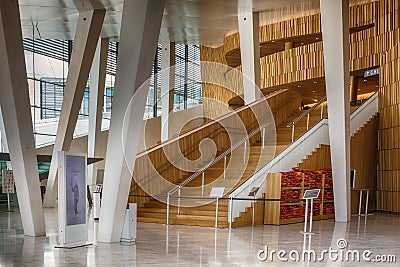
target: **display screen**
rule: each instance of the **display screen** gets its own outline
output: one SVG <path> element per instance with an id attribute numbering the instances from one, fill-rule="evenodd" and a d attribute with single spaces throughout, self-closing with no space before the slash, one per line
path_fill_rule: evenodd
<path id="1" fill-rule="evenodd" d="M 66 155 L 66 221 L 66 226 L 84 224 L 86 223 L 86 197 L 85 193 L 86 189 L 86 179 L 85 170 L 86 172 L 85 164 L 86 164 L 84 156 Z"/>

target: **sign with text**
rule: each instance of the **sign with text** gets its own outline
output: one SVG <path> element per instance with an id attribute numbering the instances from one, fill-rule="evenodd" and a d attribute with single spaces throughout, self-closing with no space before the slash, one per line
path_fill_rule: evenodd
<path id="1" fill-rule="evenodd" d="M 379 68 L 373 68 L 375 69 L 366 70 L 364 73 L 364 77 L 368 77 L 376 75 L 380 74 L 379 73 Z"/>
<path id="2" fill-rule="evenodd" d="M 224 195 L 225 187 L 212 187 L 210 194 L 210 197 L 215 197 L 220 198 Z"/>
<path id="3" fill-rule="evenodd" d="M 322 189 L 309 189 L 311 190 L 306 190 L 304 193 L 303 199 L 313 199 L 318 198 L 319 194 L 321 190 Z"/>
<path id="4" fill-rule="evenodd" d="M 71 246 L 84 243 L 87 241 L 87 227 L 86 220 L 87 210 L 86 212 L 87 202 L 86 178 L 87 168 L 86 164 L 87 160 L 86 154 L 80 153 L 73 153 L 61 151 L 58 155 L 58 172 L 59 176 L 58 191 L 59 241 L 61 247 L 67 246 Z"/>
<path id="5" fill-rule="evenodd" d="M 260 187 L 252 187 L 252 188 L 249 192 L 248 196 L 254 196 L 252 197 L 256 196 L 257 192 L 258 192 Z"/>
<path id="6" fill-rule="evenodd" d="M 11 170 L 3 170 L 2 173 L 2 193 L 7 193 L 7 194 L 16 192 L 15 191 L 14 188 L 14 182 L 13 171 Z"/>

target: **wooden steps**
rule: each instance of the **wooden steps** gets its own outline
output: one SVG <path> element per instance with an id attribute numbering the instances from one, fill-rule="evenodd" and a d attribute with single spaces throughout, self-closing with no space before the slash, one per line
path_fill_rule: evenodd
<path id="1" fill-rule="evenodd" d="M 208 204 L 195 207 L 181 207 L 179 216 L 176 206 L 170 205 L 169 224 L 174 224 L 200 226 L 215 227 L 215 211 L 216 200 Z M 239 175 L 241 176 L 236 186 L 240 185 L 252 176 L 260 166 L 259 161 L 268 154 L 267 150 L 263 150 L 260 137 L 252 142 L 248 148 L 249 154 L 248 162 L 245 169 L 235 169 L 235 164 L 228 155 L 227 160 L 227 165 L 231 164 L 234 168 L 229 172 L 229 176 Z M 167 208 L 165 203 L 162 203 L 155 199 L 151 199 L 149 202 L 138 208 L 138 222 L 159 223 L 166 224 L 166 214 Z M 281 123 L 276 128 L 277 141 L 275 155 L 279 153 L 283 150 L 291 143 L 292 135 L 292 128 L 288 128 L 287 125 L 296 118 L 304 111 L 295 110 Z M 207 184 L 214 182 L 217 178 L 223 176 L 224 164 L 222 159 L 211 167 L 205 171 L 204 179 L 204 183 Z M 218 227 L 229 227 L 228 222 L 228 201 L 219 201 L 218 216 Z M 251 208 L 249 208 L 237 218 L 233 221 L 233 227 L 237 227 L 251 224 Z M 306 117 L 295 126 L 295 138 L 306 132 Z M 187 184 L 188 187 L 201 187 L 202 183 L 201 175 Z M 320 118 L 319 112 L 315 112 L 310 118 L 310 128 L 318 122 Z M 188 173 L 177 179 L 175 183 L 178 184 L 183 181 L 193 173 Z M 256 219 L 256 224 L 262 223 L 262 216 Z M 239 147 L 238 152 L 243 154 L 243 148 Z M 255 205 L 257 209 L 263 208 L 258 204 Z M 227 196 L 230 192 L 225 192 Z"/>

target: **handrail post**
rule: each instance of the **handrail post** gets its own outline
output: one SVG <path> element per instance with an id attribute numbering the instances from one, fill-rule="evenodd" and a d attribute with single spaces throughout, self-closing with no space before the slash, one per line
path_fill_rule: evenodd
<path id="1" fill-rule="evenodd" d="M 166 225 L 169 225 L 169 219 L 170 203 L 170 194 L 168 191 L 167 196 L 167 204 L 166 219 Z"/>
<path id="2" fill-rule="evenodd" d="M 320 117 L 322 121 L 323 117 L 323 113 L 324 105 L 324 101 L 322 104 Z"/>
<path id="3" fill-rule="evenodd" d="M 203 171 L 202 176 L 202 196 L 204 196 L 204 185 L 205 175 L 205 171 Z"/>
<path id="4" fill-rule="evenodd" d="M 224 156 L 224 181 L 226 178 L 226 156 Z"/>
<path id="5" fill-rule="evenodd" d="M 232 229 L 233 213 L 232 215 L 233 209 L 233 197 L 230 197 L 229 214 L 229 229 Z"/>
<path id="6" fill-rule="evenodd" d="M 217 196 L 216 201 L 216 211 L 215 224 L 215 228 L 218 228 L 218 208 L 219 204 L 218 206 L 219 202 L 219 198 Z"/>
<path id="7" fill-rule="evenodd" d="M 295 127 L 294 122 L 292 125 L 292 144 L 294 140 Z"/>
<path id="8" fill-rule="evenodd" d="M 177 211 L 178 215 L 180 215 L 180 209 L 181 195 L 181 186 L 179 186 L 178 189 L 178 213 Z"/>
<path id="9" fill-rule="evenodd" d="M 263 126 L 262 131 L 262 148 L 264 148 L 265 144 L 265 130 L 266 132 L 265 126 Z"/>
<path id="10" fill-rule="evenodd" d="M 245 140 L 244 143 L 244 163 L 246 163 L 246 156 L 247 152 L 246 154 L 247 150 L 247 140 Z"/>
<path id="11" fill-rule="evenodd" d="M 309 123 L 310 117 L 310 113 L 307 113 L 307 127 L 306 128 L 308 132 L 309 129 Z"/>

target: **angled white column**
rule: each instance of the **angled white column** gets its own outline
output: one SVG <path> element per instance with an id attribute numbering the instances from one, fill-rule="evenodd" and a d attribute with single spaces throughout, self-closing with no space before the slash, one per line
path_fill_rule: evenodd
<path id="1" fill-rule="evenodd" d="M 347 222 L 350 218 L 350 186 L 349 182 L 350 160 L 350 149 L 349 96 L 349 21 L 348 13 L 349 11 L 349 4 L 348 0 L 321 0 L 320 3 L 325 69 L 325 76 L 327 97 L 331 155 L 335 204 L 335 220 L 339 222 Z"/>
<path id="2" fill-rule="evenodd" d="M 130 171 L 134 167 L 139 141 L 143 132 L 143 118 L 148 90 L 137 90 L 146 81 L 145 87 L 149 89 L 149 80 L 157 47 L 158 38 L 165 4 L 165 0 L 125 0 L 123 9 L 115 85 L 106 157 L 102 205 L 100 215 L 98 238 L 98 242 L 119 242 L 121 233 L 125 210 L 127 204 L 132 175 Z M 127 111 L 130 101 L 134 94 L 131 109 Z M 127 112 L 127 118 L 124 122 L 124 117 Z"/>
<path id="3" fill-rule="evenodd" d="M 259 12 L 252 12 L 252 8 L 243 8 L 238 9 L 239 39 L 240 37 L 240 47 L 242 70 L 243 74 L 248 77 L 248 79 L 243 79 L 244 101 L 246 105 L 260 99 L 259 90 L 255 86 L 260 87 L 260 52 L 259 29 Z"/>
<path id="4" fill-rule="evenodd" d="M 1 144 L 1 150 L 8 154 L 9 151 L 6 136 L 3 120 L 3 118 L 2 113 L 0 108 L 0 126 Z"/>
<path id="5" fill-rule="evenodd" d="M 78 22 L 74 40 L 74 44 L 65 88 L 63 102 L 59 120 L 48 179 L 44 203 L 44 207 L 54 207 L 57 193 L 57 156 L 59 151 L 69 151 L 75 128 L 90 70 L 102 27 L 105 14 L 105 9 L 86 10 L 79 12 Z"/>
<path id="6" fill-rule="evenodd" d="M 174 78 L 175 74 L 173 66 L 175 65 L 175 43 L 166 43 L 162 45 L 161 68 L 161 101 L 162 105 L 161 110 L 161 142 L 165 141 L 171 138 L 171 134 L 169 126 L 169 114 L 173 111 L 174 91 Z M 166 69 L 169 69 L 169 71 L 162 71 Z"/>
<path id="7" fill-rule="evenodd" d="M 98 43 L 93 61 L 92 67 L 90 72 L 89 95 L 89 122 L 88 145 L 88 157 L 97 157 L 99 149 L 98 138 L 101 132 L 102 117 L 102 113 L 104 102 L 104 94 L 106 78 L 107 59 L 109 42 L 109 38 L 103 38 Z M 97 162 L 88 166 L 87 184 L 92 185 L 96 183 L 97 173 Z"/>
<path id="8" fill-rule="evenodd" d="M 8 147 L 6 135 L 5 130 L 2 113 L 0 107 L 0 126 L 1 144 L 1 151 L 3 151 L 5 153 L 9 153 L 9 149 Z M 12 167 L 11 162 L 7 161 L 6 163 L 7 167 L 7 169 L 12 169 Z"/>
<path id="9" fill-rule="evenodd" d="M 22 35 L 18 1 L 12 0 L 2 0 L 0 3 L 0 57 L 1 61 L 0 68 L 0 105 L 3 116 L 4 126 L 14 174 L 15 182 L 21 217 L 25 235 L 34 236 L 40 236 L 45 235 L 44 215 L 41 200 L 40 187 L 37 164 L 32 121 L 23 47 Z"/>

